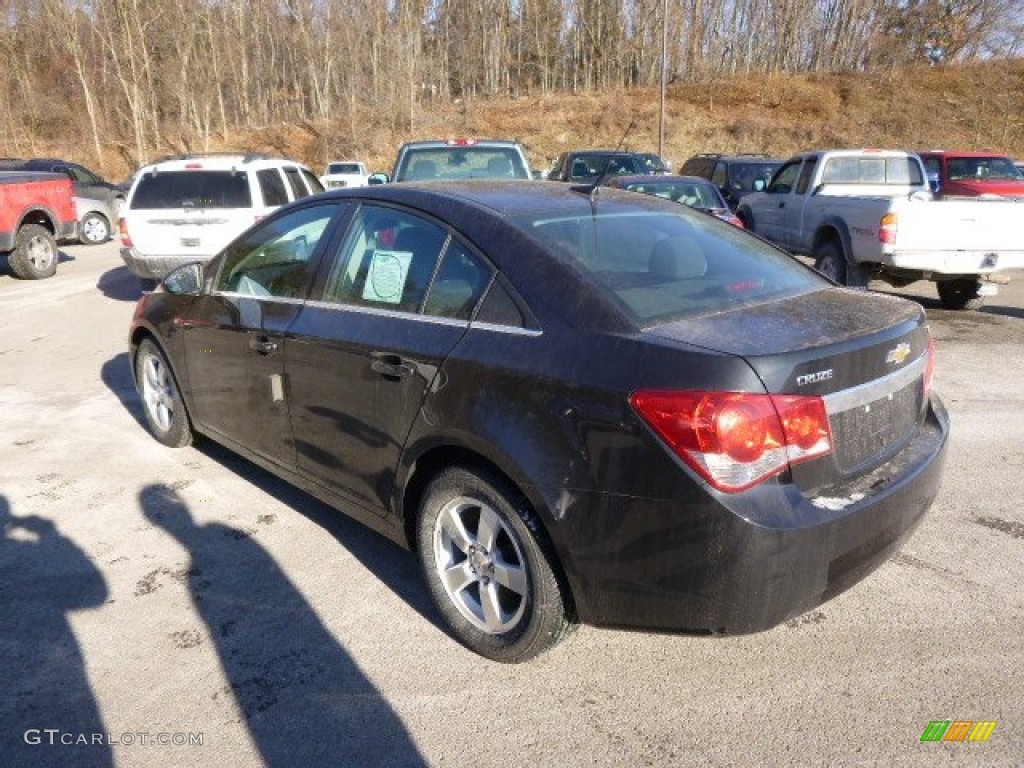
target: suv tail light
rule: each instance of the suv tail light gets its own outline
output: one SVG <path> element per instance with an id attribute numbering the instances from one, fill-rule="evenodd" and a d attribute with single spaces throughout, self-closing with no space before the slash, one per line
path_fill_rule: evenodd
<path id="1" fill-rule="evenodd" d="M 133 243 L 129 234 L 126 221 L 123 217 L 120 218 L 118 223 L 119 233 L 123 246 L 129 248 L 133 247 Z"/>
<path id="2" fill-rule="evenodd" d="M 726 492 L 741 491 L 785 470 L 793 464 L 832 453 L 832 436 L 824 401 L 819 397 L 695 391 L 639 391 L 630 396 L 630 405 L 676 454 L 716 489 Z"/>

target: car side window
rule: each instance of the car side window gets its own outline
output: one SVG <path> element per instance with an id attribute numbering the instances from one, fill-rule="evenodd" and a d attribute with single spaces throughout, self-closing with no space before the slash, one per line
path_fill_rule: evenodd
<path id="1" fill-rule="evenodd" d="M 710 180 L 719 188 L 726 188 L 728 181 L 727 166 L 722 162 L 716 164 Z"/>
<path id="2" fill-rule="evenodd" d="M 257 171 L 256 175 L 261 190 L 264 206 L 280 206 L 289 202 L 284 180 L 279 170 L 274 167 Z"/>
<path id="3" fill-rule="evenodd" d="M 773 194 L 787 194 L 791 192 L 796 181 L 801 167 L 802 160 L 797 160 L 783 166 L 768 187 L 766 191 Z"/>
<path id="4" fill-rule="evenodd" d="M 304 298 L 316 271 L 316 263 L 313 258 L 317 245 L 338 208 L 337 204 L 306 207 L 269 220 L 253 229 L 232 244 L 226 254 L 214 287 L 215 292 L 241 294 L 259 297 L 278 298 Z"/>
<path id="5" fill-rule="evenodd" d="M 364 205 L 354 218 L 329 273 L 322 297 L 324 301 L 408 312 L 419 312 L 450 239 L 448 232 L 439 225 L 403 211 L 375 205 Z"/>
<path id="6" fill-rule="evenodd" d="M 805 162 L 799 176 L 796 187 L 796 194 L 805 194 L 812 179 L 816 168 L 817 158 L 811 158 Z"/>
<path id="7" fill-rule="evenodd" d="M 453 239 L 446 250 L 440 267 L 429 289 L 423 311 L 427 315 L 465 320 L 469 320 L 475 307 L 491 279 L 492 271 L 489 266 L 467 249 L 464 245 Z"/>
<path id="8" fill-rule="evenodd" d="M 306 188 L 302 181 L 298 169 L 294 167 L 283 167 L 286 178 L 287 178 L 295 200 L 308 196 L 310 193 Z"/>
<path id="9" fill-rule="evenodd" d="M 307 186 L 313 195 L 314 194 L 324 191 L 324 188 L 318 178 L 306 169 L 302 168 L 300 171 L 301 176 L 305 181 Z M 354 172 L 358 173 L 358 169 Z"/>

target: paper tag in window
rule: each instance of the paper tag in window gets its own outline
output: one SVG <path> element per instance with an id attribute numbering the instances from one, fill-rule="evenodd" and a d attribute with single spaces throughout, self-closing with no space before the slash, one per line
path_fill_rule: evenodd
<path id="1" fill-rule="evenodd" d="M 401 302 L 412 256 L 410 251 L 376 250 L 371 258 L 361 298 L 370 301 L 397 304 Z"/>

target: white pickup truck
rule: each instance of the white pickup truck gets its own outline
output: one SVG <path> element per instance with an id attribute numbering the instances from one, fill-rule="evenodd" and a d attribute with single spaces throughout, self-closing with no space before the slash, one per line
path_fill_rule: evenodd
<path id="1" fill-rule="evenodd" d="M 370 175 L 364 163 L 359 161 L 342 160 L 329 162 L 326 167 L 324 175 L 319 178 L 325 189 L 368 186 Z"/>
<path id="2" fill-rule="evenodd" d="M 975 309 L 998 291 L 998 284 L 1009 282 L 1005 270 L 1024 268 L 1024 203 L 1007 200 L 935 200 L 930 190 L 918 155 L 888 150 L 837 150 L 802 153 L 790 159 L 778 170 L 764 190 L 745 196 L 736 212 L 748 230 L 792 252 L 813 257 L 816 269 L 841 284 L 863 288 L 872 277 L 900 287 L 922 279 L 936 282 L 941 305 L 950 309 Z"/>

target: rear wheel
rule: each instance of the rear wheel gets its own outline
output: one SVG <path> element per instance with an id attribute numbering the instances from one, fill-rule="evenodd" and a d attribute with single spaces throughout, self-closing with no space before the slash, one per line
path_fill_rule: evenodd
<path id="1" fill-rule="evenodd" d="M 983 306 L 984 298 L 978 294 L 978 281 L 974 278 L 963 278 L 955 280 L 938 282 L 937 287 L 939 298 L 944 308 L 952 310 L 974 310 L 979 309 Z"/>
<path id="2" fill-rule="evenodd" d="M 147 425 L 156 439 L 167 446 L 178 448 L 191 444 L 193 436 L 187 412 L 172 372 L 162 351 L 151 339 L 145 339 L 140 345 L 136 356 L 135 367 L 136 384 L 142 403 Z"/>
<path id="3" fill-rule="evenodd" d="M 55 274 L 58 261 L 58 248 L 53 235 L 45 228 L 36 224 L 26 224 L 19 230 L 15 248 L 8 257 L 9 265 L 16 276 L 23 279 L 40 279 L 49 277 Z"/>
<path id="4" fill-rule="evenodd" d="M 574 627 L 567 614 L 563 592 L 550 562 L 531 530 L 537 530 L 538 520 L 523 500 L 500 478 L 482 470 L 451 468 L 436 476 L 425 489 L 417 523 L 417 543 L 421 563 L 432 598 L 458 639 L 473 651 L 492 660 L 509 663 L 525 662 L 557 644 Z"/>
<path id="5" fill-rule="evenodd" d="M 83 243 L 92 245 L 103 243 L 110 239 L 111 233 L 110 225 L 106 218 L 100 214 L 95 212 L 90 212 L 83 219 L 81 223 L 81 233 L 80 238 Z"/>

